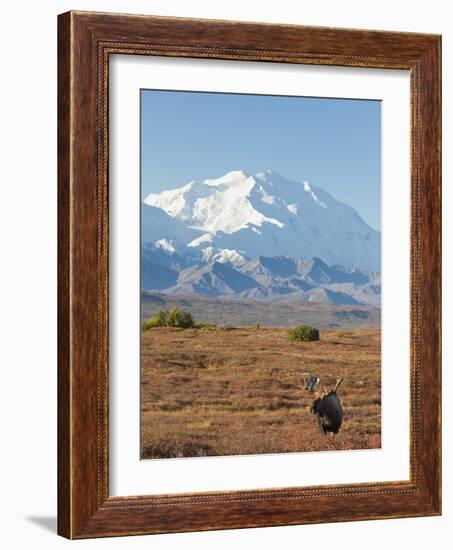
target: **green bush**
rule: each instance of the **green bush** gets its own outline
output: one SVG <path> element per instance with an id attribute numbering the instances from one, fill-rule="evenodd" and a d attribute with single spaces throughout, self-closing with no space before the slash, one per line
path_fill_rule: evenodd
<path id="1" fill-rule="evenodd" d="M 161 309 L 152 317 L 142 322 L 142 332 L 152 328 L 163 327 L 186 328 L 193 328 L 195 325 L 194 321 L 189 311 L 181 310 L 177 307 L 175 307 L 170 311 Z"/>
<path id="2" fill-rule="evenodd" d="M 194 325 L 194 321 L 190 312 L 184 310 L 180 310 L 178 307 L 174 307 L 166 316 L 166 326 L 170 327 L 181 328 L 192 328 Z"/>
<path id="3" fill-rule="evenodd" d="M 166 326 L 166 319 L 168 312 L 165 310 L 160 309 L 154 316 L 142 322 L 142 332 L 151 329 L 151 328 L 162 327 Z"/>
<path id="4" fill-rule="evenodd" d="M 345 335 L 344 331 L 340 330 L 339 329 L 336 333 L 336 336 L 339 338 L 343 338 Z"/>
<path id="5" fill-rule="evenodd" d="M 306 325 L 300 325 L 288 331 L 288 339 L 291 341 L 314 341 L 319 340 L 319 332 L 316 328 Z"/>

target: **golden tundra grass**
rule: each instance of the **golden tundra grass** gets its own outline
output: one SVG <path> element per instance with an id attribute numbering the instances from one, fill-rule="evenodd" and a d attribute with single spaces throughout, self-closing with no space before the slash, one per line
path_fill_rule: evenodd
<path id="1" fill-rule="evenodd" d="M 141 397 L 141 445 L 143 458 L 179 457 L 376 448 L 380 447 L 381 406 L 380 377 L 380 329 L 321 330 L 318 342 L 288 342 L 286 329 L 268 328 L 220 328 L 188 329 L 155 328 L 142 333 Z M 321 384 L 330 390 L 338 376 L 345 378 L 338 392 L 346 414 L 339 435 L 333 437 L 321 435 L 316 419 L 309 410 L 313 396 L 303 389 L 302 377 L 314 374 L 321 378 Z"/>

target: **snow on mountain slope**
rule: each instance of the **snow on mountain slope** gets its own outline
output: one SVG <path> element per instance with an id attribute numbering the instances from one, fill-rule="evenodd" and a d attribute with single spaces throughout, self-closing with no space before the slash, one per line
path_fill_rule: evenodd
<path id="1" fill-rule="evenodd" d="M 160 246 L 175 249 L 186 245 L 196 237 L 197 233 L 189 228 L 185 223 L 178 219 L 174 218 L 167 214 L 164 210 L 142 203 L 141 212 L 141 225 L 142 237 L 141 239 L 143 244 L 160 242 Z"/>
<path id="2" fill-rule="evenodd" d="M 280 229 L 283 225 L 273 218 L 264 216 L 261 212 L 253 207 L 248 197 L 256 183 L 254 177 L 249 177 L 241 171 L 229 173 L 216 180 L 205 180 L 201 182 L 191 182 L 179 189 L 165 191 L 159 194 L 151 194 L 146 197 L 145 203 L 162 209 L 170 215 L 184 221 L 194 228 L 207 232 L 214 233 L 220 231 L 230 234 L 250 225 L 259 226 L 266 222 L 277 225 Z"/>
<path id="3" fill-rule="evenodd" d="M 223 249 L 217 250 L 212 247 L 209 247 L 202 249 L 201 254 L 202 260 L 208 262 L 214 260 L 221 263 L 229 263 L 236 267 L 240 267 L 248 262 L 248 258 L 235 250 Z"/>
<path id="4" fill-rule="evenodd" d="M 334 199 L 331 195 L 307 182 L 293 182 L 272 171 L 261 172 L 251 176 L 241 171 L 232 171 L 219 178 L 190 182 L 182 187 L 147 196 L 145 202 L 144 217 L 152 216 L 157 209 L 166 216 L 164 222 L 172 236 L 164 235 L 162 225 L 159 220 L 153 227 L 143 231 L 143 242 L 164 239 L 180 246 L 188 246 L 201 252 L 209 247 L 215 251 L 226 250 L 235 251 L 242 256 L 285 256 L 289 258 L 318 257 L 328 264 L 349 265 L 371 271 L 380 271 L 380 234 L 365 223 L 354 209 Z"/>

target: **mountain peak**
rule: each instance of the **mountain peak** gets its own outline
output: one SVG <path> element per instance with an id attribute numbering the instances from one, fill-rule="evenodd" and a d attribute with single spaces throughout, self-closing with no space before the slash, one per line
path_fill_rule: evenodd
<path id="1" fill-rule="evenodd" d="M 212 179 L 208 178 L 203 181 L 203 183 L 209 186 L 215 186 L 240 184 L 251 177 L 242 170 L 234 170 L 229 172 L 220 177 Z"/>
<path id="2" fill-rule="evenodd" d="M 365 223 L 354 209 L 336 200 L 329 194 L 306 180 L 297 182 L 289 180 L 271 169 L 251 175 L 242 170 L 233 170 L 218 178 L 191 181 L 182 187 L 148 195 L 143 202 L 163 211 L 178 223 L 183 223 L 194 237 L 183 244 L 201 252 L 208 246 L 213 248 L 213 257 L 219 250 L 240 251 L 241 256 L 252 258 L 259 256 L 284 256 L 295 259 L 317 257 L 328 264 L 352 265 L 370 271 L 380 271 L 380 234 Z M 154 242 L 166 236 L 161 234 Z"/>

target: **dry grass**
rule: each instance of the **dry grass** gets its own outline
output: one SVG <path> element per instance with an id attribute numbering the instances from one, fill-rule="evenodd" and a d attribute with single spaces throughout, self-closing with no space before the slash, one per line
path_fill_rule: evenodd
<path id="1" fill-rule="evenodd" d="M 274 328 L 202 329 L 180 329 L 158 328 L 142 333 L 141 411 L 142 458 L 155 458 L 290 452 L 349 449 L 379 448 L 381 408 L 380 379 L 380 329 L 343 330 L 340 336 L 335 330 L 323 330 L 319 342 L 288 342 L 286 330 Z M 302 389 L 302 377 L 309 374 L 320 376 L 322 385 L 332 388 L 337 377 L 342 376 L 344 381 L 339 391 L 345 413 L 343 425 L 338 436 L 331 437 L 320 434 L 316 419 L 309 412 L 312 397 Z"/>

